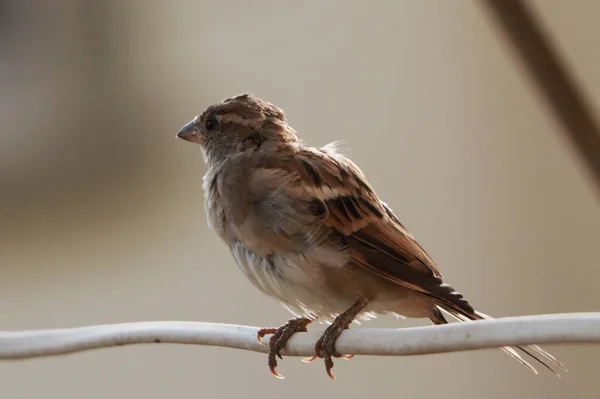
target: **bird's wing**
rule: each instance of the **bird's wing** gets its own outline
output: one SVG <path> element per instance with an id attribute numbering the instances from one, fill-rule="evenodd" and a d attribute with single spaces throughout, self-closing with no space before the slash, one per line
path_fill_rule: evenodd
<path id="1" fill-rule="evenodd" d="M 460 295 L 442 282 L 442 275 L 432 259 L 400 222 L 389 207 L 379 199 L 361 171 L 352 161 L 342 155 L 323 149 L 319 150 L 304 147 L 288 158 L 272 159 L 263 167 L 281 169 L 290 173 L 290 183 L 298 193 L 320 200 L 326 210 L 319 222 L 333 229 L 348 242 L 352 262 L 398 284 L 459 307 L 465 302 L 467 310 L 473 310 Z"/>

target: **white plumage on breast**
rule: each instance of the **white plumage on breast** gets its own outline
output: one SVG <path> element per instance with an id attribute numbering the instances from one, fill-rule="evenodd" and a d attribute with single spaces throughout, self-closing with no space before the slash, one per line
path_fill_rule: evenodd
<path id="1" fill-rule="evenodd" d="M 305 317 L 322 321 L 330 321 L 354 303 L 357 299 L 356 295 L 350 292 L 340 291 L 329 285 L 326 276 L 327 272 L 336 269 L 342 273 L 340 262 L 344 262 L 344 257 L 337 252 L 337 266 L 331 265 L 325 265 L 312 261 L 310 256 L 290 254 L 286 256 L 274 255 L 266 257 L 260 257 L 247 249 L 240 241 L 232 243 L 231 251 L 238 266 L 245 275 L 261 292 L 278 300 L 287 309 L 297 317 Z M 326 247 L 319 250 L 321 258 L 324 252 L 330 252 Z M 374 315 L 365 313 L 361 318 L 370 318 Z"/>

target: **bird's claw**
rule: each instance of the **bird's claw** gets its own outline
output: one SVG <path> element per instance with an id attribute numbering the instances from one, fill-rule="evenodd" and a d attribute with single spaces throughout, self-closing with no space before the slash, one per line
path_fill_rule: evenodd
<path id="1" fill-rule="evenodd" d="M 348 329 L 351 321 L 355 316 L 351 314 L 342 314 L 336 318 L 333 322 L 325 331 L 315 344 L 315 350 L 316 356 L 310 357 L 311 361 L 318 357 L 323 358 L 325 365 L 327 374 L 330 378 L 335 380 L 336 378 L 331 371 L 334 366 L 333 357 L 339 358 L 350 359 L 355 356 L 352 354 L 343 355 L 338 352 L 335 346 L 337 340 L 345 329 Z M 354 306 L 359 307 L 360 303 Z"/>
<path id="2" fill-rule="evenodd" d="M 326 334 L 324 339 L 324 343 L 320 351 L 320 357 L 324 358 L 325 365 L 327 374 L 331 379 L 335 380 L 336 378 L 332 373 L 332 368 L 334 367 L 334 363 L 332 357 L 339 358 L 343 356 L 335 349 L 335 342 L 338 337 L 332 337 L 331 334 Z"/>
<path id="3" fill-rule="evenodd" d="M 257 339 L 259 343 L 264 344 L 263 340 L 262 339 L 265 335 L 277 333 L 277 328 L 263 328 L 259 330 L 257 334 Z"/>
<path id="4" fill-rule="evenodd" d="M 336 377 L 332 374 L 331 370 L 334 366 L 334 364 L 331 358 L 331 356 L 326 356 L 325 359 L 326 372 L 331 379 L 336 380 Z"/>
<path id="5" fill-rule="evenodd" d="M 281 379 L 285 379 L 285 377 L 278 373 L 275 367 L 270 367 L 270 371 L 276 378 Z"/>
<path id="6" fill-rule="evenodd" d="M 343 355 L 336 350 L 335 345 L 337 340 L 345 329 L 348 329 L 351 322 L 356 316 L 368 303 L 368 299 L 363 299 L 355 303 L 352 307 L 342 314 L 338 316 L 326 330 L 315 344 L 315 351 L 316 355 L 302 359 L 303 362 L 310 362 L 319 357 L 324 359 L 327 375 L 332 379 L 336 379 L 331 370 L 334 366 L 333 357 L 349 359 L 355 355 Z M 289 320 L 290 321 L 277 329 L 270 338 L 268 359 L 271 373 L 278 378 L 284 378 L 276 371 L 277 363 L 277 357 L 281 357 L 280 352 L 284 347 L 291 336 L 297 332 L 302 332 L 307 331 L 307 326 L 312 320 L 303 318 Z M 265 333 L 273 332 L 273 329 L 264 329 Z"/>
<path id="7" fill-rule="evenodd" d="M 307 325 L 312 321 L 304 318 L 299 318 L 297 319 L 293 319 L 277 329 L 271 328 L 260 329 L 257 335 L 258 340 L 262 343 L 262 338 L 267 334 L 273 334 L 270 339 L 269 343 L 268 364 L 270 370 L 273 375 L 280 379 L 285 378 L 277 372 L 276 368 L 278 364 L 277 357 L 282 359 L 281 351 L 294 333 L 299 332 L 307 332 Z"/>

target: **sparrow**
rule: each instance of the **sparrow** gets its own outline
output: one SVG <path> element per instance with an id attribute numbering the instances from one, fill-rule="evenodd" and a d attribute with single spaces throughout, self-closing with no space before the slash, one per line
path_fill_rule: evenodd
<path id="1" fill-rule="evenodd" d="M 462 295 L 444 281 L 437 265 L 400 221 L 389 206 L 380 199 L 358 166 L 338 151 L 334 143 L 317 149 L 304 143 L 290 125 L 282 109 L 251 94 L 240 94 L 210 106 L 184 126 L 177 134 L 179 138 L 199 145 L 208 168 L 203 180 L 205 207 L 209 224 L 228 247 L 239 268 L 256 288 L 280 303 L 295 316 L 279 328 L 264 328 L 257 333 L 259 342 L 267 334 L 272 334 L 269 343 L 268 365 L 274 376 L 281 377 L 276 369 L 281 350 L 294 333 L 307 331 L 308 324 L 316 320 L 330 324 L 315 345 L 316 356 L 324 359 L 327 374 L 332 378 L 333 358 L 353 356 L 340 354 L 335 347 L 336 340 L 353 321 L 367 320 L 383 314 L 429 319 L 435 326 L 448 323 L 445 313 L 463 322 L 491 318 L 475 310 Z M 504 351 L 536 373 L 535 368 L 521 356 L 520 351 L 558 375 L 552 366 L 567 371 L 558 360 L 537 345 L 523 347 L 502 347 Z"/>

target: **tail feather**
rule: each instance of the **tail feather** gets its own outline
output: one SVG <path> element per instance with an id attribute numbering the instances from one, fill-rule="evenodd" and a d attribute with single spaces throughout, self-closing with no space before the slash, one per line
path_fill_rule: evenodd
<path id="1" fill-rule="evenodd" d="M 565 372 L 569 372 L 568 371 L 565 366 L 557 359 L 551 354 L 543 349 L 538 345 L 528 345 L 527 347 L 532 351 L 539 355 Z M 560 375 L 553 370 L 547 363 L 535 356 L 533 354 L 521 347 L 516 347 L 518 348 L 533 358 L 534 358 L 540 363 L 551 370 L 560 377 Z M 476 311 L 475 313 L 479 318 L 488 320 L 493 319 L 492 317 L 483 313 Z"/>
<path id="2" fill-rule="evenodd" d="M 444 316 L 440 309 L 445 311 L 461 322 L 468 322 L 476 320 L 492 319 L 492 317 L 476 311 L 468 312 L 455 306 L 449 306 L 445 303 L 440 303 L 433 311 L 433 316 L 430 320 L 435 324 L 448 324 L 447 320 Z M 551 367 L 550 363 L 567 373 L 567 370 L 555 357 L 537 345 L 528 345 L 527 349 L 521 346 L 515 347 L 535 360 L 541 365 L 549 370 L 558 377 L 561 377 L 559 373 Z M 527 361 L 512 347 L 503 347 L 499 348 L 536 374 L 539 372 Z"/>

